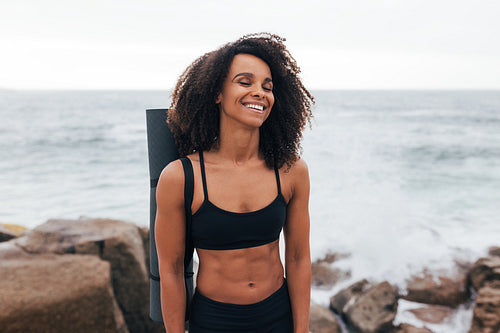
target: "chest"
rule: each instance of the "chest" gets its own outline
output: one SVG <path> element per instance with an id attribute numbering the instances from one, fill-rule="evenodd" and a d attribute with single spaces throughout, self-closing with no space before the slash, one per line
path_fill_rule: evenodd
<path id="1" fill-rule="evenodd" d="M 267 206 L 279 195 L 278 182 L 274 170 L 267 170 L 258 172 L 250 170 L 227 170 L 212 168 L 207 171 L 206 176 L 206 188 L 202 194 L 204 199 L 209 201 L 215 206 L 227 211 L 241 213 L 254 212 Z"/>

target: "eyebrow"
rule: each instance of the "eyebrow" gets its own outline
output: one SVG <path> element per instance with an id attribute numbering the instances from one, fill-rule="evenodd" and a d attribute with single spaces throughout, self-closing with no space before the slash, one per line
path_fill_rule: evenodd
<path id="1" fill-rule="evenodd" d="M 234 81 L 237 77 L 242 76 L 255 77 L 253 73 L 245 72 L 241 72 L 243 73 L 239 73 L 233 77 L 232 81 Z M 267 78 L 263 81 L 268 82 L 272 82 L 272 79 L 271 78 Z"/>

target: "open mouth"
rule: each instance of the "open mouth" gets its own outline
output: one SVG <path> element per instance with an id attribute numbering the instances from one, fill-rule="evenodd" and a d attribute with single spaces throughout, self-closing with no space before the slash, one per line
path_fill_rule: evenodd
<path id="1" fill-rule="evenodd" d="M 264 106 L 255 104 L 243 104 L 245 107 L 257 112 L 262 113 L 264 110 Z"/>

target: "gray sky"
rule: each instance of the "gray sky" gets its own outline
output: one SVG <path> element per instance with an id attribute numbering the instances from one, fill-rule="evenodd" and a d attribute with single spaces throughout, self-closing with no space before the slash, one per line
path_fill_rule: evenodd
<path id="1" fill-rule="evenodd" d="M 377 0 L 307 1 L 217 1 L 201 0 L 185 1 L 147 0 L 143 1 L 49 0 L 0 0 L 0 88 L 15 89 L 170 89 L 187 65 L 199 56 L 247 33 L 267 31 L 279 34 L 288 39 L 286 43 L 301 68 L 306 85 L 311 89 L 500 89 L 500 1 L 424 0 L 381 1 Z"/>

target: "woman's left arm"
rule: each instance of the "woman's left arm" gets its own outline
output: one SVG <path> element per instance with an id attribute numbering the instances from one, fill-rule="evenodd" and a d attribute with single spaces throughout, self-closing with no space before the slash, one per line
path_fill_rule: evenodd
<path id="1" fill-rule="evenodd" d="M 310 223 L 308 206 L 309 204 L 309 178 L 307 166 L 303 160 L 299 159 L 291 168 L 289 172 L 291 195 L 287 208 L 287 217 L 284 229 L 285 245 L 285 268 L 291 303 L 293 316 L 294 328 L 294 333 L 308 333 L 309 329 L 308 325 L 309 319 L 311 279 L 311 265 L 309 239 L 309 233 Z"/>

